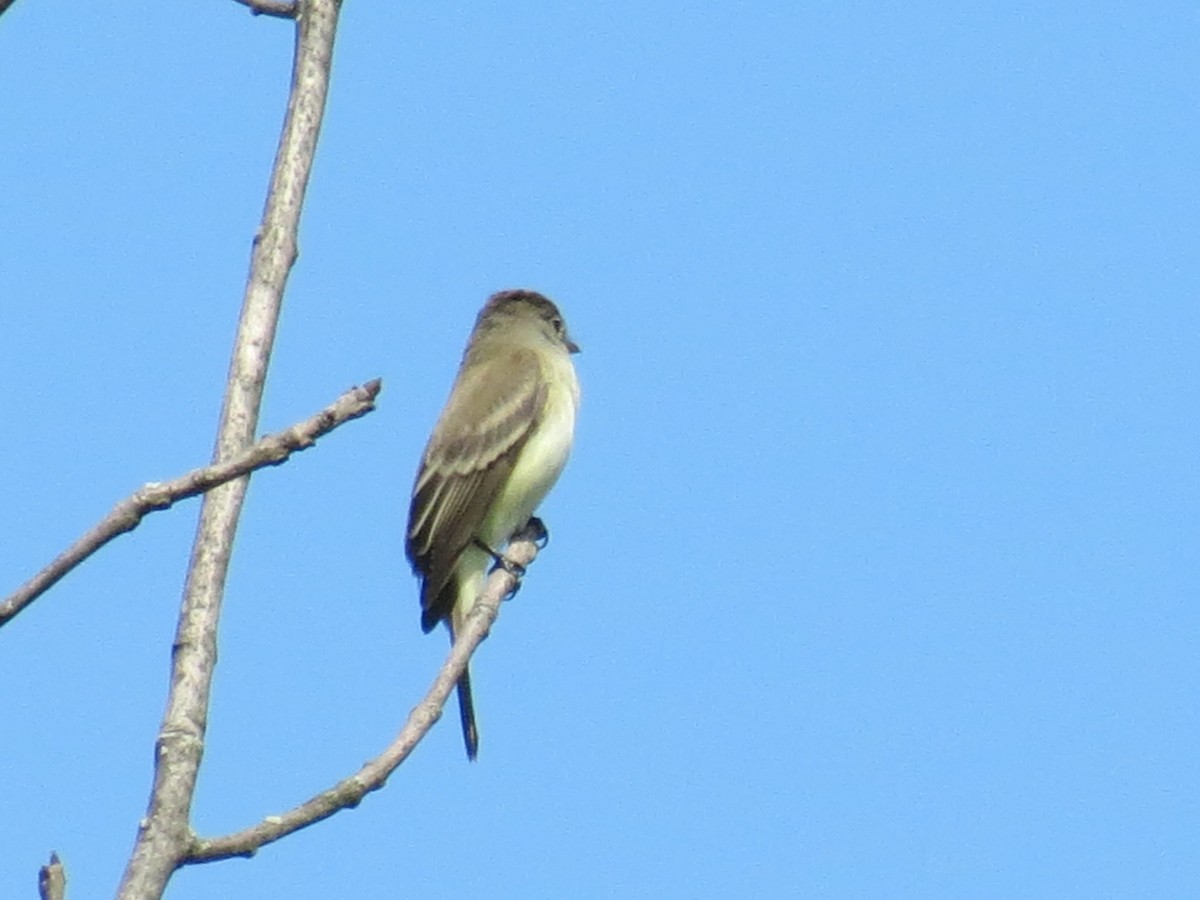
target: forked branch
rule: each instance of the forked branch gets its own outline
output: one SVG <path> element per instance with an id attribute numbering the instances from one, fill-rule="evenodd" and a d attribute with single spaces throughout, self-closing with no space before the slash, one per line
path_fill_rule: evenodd
<path id="1" fill-rule="evenodd" d="M 217 656 L 217 633 L 227 574 L 248 480 L 244 475 L 205 493 L 174 639 L 167 705 L 156 743 L 154 778 L 147 813 L 140 823 L 134 847 L 118 892 L 118 900 L 156 900 L 162 896 L 170 877 L 186 859 L 192 843 L 190 812 L 204 747 L 211 687 Z M 254 441 L 263 392 L 287 279 L 297 255 L 298 226 L 325 109 L 340 0 L 299 0 L 291 91 L 263 214 L 255 239 L 217 436 L 214 462 L 227 462 L 246 450 Z"/>

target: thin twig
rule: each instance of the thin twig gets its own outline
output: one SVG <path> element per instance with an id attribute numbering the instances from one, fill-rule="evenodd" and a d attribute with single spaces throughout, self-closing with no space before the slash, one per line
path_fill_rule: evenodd
<path id="1" fill-rule="evenodd" d="M 381 388 L 381 381 L 377 378 L 363 386 L 353 388 L 314 416 L 283 431 L 262 439 L 249 449 L 227 461 L 192 471 L 169 482 L 147 484 L 117 504 L 102 520 L 15 592 L 0 602 L 0 628 L 82 562 L 114 538 L 137 527 L 145 516 L 152 512 L 169 508 L 178 501 L 202 494 L 223 483 L 261 468 L 284 463 L 292 453 L 312 447 L 316 440 L 342 424 L 372 411 L 375 399 Z"/>
<path id="2" fill-rule="evenodd" d="M 297 15 L 297 3 L 292 0 L 234 0 L 249 8 L 253 15 L 264 15 L 277 18 L 294 19 Z"/>
<path id="3" fill-rule="evenodd" d="M 171 875 L 183 862 L 191 846 L 190 811 L 203 750 L 212 680 L 216 663 L 219 614 L 237 526 L 249 478 L 243 476 L 205 493 L 173 647 L 169 696 L 156 744 L 154 779 L 148 811 L 140 826 L 118 893 L 119 900 L 159 900 Z M 298 226 L 325 107 L 340 0 L 302 0 L 297 18 L 295 54 L 289 102 L 262 220 L 255 241 L 216 443 L 215 462 L 228 461 L 253 443 L 271 351 L 288 275 L 296 259 Z"/>
<path id="4" fill-rule="evenodd" d="M 41 867 L 39 871 L 39 895 L 42 900 L 64 900 L 65 896 L 66 881 L 65 870 L 56 852 L 52 852 L 49 863 L 45 866 Z"/>
<path id="5" fill-rule="evenodd" d="M 516 577 L 501 567 L 490 574 L 485 588 L 441 669 L 426 695 L 411 712 L 397 736 L 382 754 L 365 764 L 358 772 L 283 814 L 269 816 L 256 825 L 235 833 L 214 838 L 195 838 L 190 851 L 183 862 L 189 864 L 209 862 L 227 858 L 253 856 L 259 848 L 346 809 L 356 807 L 367 794 L 383 787 L 391 774 L 407 757 L 440 717 L 448 697 L 474 651 L 487 635 L 498 614 L 500 603 L 517 585 Z M 507 559 L 526 567 L 537 557 L 536 530 L 524 530 L 516 535 L 505 552 Z"/>

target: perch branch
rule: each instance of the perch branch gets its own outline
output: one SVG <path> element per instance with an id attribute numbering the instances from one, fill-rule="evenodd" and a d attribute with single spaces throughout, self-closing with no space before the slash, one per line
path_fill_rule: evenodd
<path id="1" fill-rule="evenodd" d="M 367 794 L 383 787 L 391 774 L 407 757 L 440 717 L 448 697 L 475 650 L 487 635 L 498 614 L 500 603 L 517 586 L 516 576 L 498 567 L 488 578 L 485 588 L 428 692 L 411 712 L 397 736 L 382 754 L 366 763 L 359 771 L 283 814 L 269 816 L 256 825 L 236 833 L 214 838 L 195 838 L 184 864 L 202 863 L 233 857 L 250 857 L 261 847 L 346 809 L 356 807 Z M 524 530 L 513 537 L 505 555 L 519 565 L 528 566 L 538 554 L 536 530 Z"/>

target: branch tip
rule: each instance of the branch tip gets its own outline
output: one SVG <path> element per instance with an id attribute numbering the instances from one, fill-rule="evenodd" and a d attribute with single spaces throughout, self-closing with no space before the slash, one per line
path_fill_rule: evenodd
<path id="1" fill-rule="evenodd" d="M 247 7 L 253 16 L 264 15 L 270 17 L 286 19 L 296 19 L 298 11 L 298 4 L 289 0 L 235 0 L 235 2 Z"/>
<path id="2" fill-rule="evenodd" d="M 52 851 L 49 863 L 39 869 L 39 895 L 42 900 L 64 900 L 66 883 L 65 870 L 56 852 Z"/>

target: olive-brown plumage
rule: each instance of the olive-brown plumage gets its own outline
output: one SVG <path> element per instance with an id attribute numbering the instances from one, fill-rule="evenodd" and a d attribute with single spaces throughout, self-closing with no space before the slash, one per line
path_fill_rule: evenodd
<path id="1" fill-rule="evenodd" d="M 569 337 L 561 315 L 552 301 L 533 291 L 515 290 L 492 295 L 477 318 L 450 395 L 424 451 L 414 486 L 405 549 L 415 572 L 421 579 L 422 629 L 427 633 L 444 620 L 454 638 L 482 589 L 490 556 L 478 544 L 500 552 L 516 530 L 523 526 L 559 476 L 570 452 L 579 393 L 570 354 L 579 350 Z M 457 687 L 467 755 L 474 760 L 479 746 L 468 672 L 464 673 Z"/>

